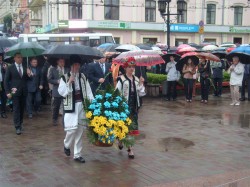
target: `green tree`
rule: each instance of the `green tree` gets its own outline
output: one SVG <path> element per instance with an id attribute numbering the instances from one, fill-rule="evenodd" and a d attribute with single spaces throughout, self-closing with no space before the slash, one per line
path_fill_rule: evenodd
<path id="1" fill-rule="evenodd" d="M 9 14 L 5 16 L 3 20 L 4 22 L 4 27 L 3 31 L 7 33 L 9 31 L 7 30 L 12 30 L 12 16 L 13 15 Z"/>

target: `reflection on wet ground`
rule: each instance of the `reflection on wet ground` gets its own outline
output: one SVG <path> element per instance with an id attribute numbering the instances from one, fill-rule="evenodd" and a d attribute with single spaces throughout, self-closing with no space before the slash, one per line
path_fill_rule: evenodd
<path id="1" fill-rule="evenodd" d="M 194 146 L 194 143 L 192 141 L 181 138 L 171 137 L 167 138 L 164 138 L 159 140 L 159 144 L 164 147 L 165 151 L 174 150 L 179 150 L 190 147 L 190 146 Z"/>

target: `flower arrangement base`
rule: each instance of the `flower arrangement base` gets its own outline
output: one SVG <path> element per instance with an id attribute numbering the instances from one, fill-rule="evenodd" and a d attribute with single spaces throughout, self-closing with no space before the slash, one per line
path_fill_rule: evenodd
<path id="1" fill-rule="evenodd" d="M 98 141 L 97 141 L 93 144 L 99 147 L 110 147 L 114 144 L 113 143 L 107 144 L 109 143 L 105 143 Z"/>
<path id="2" fill-rule="evenodd" d="M 140 135 L 140 131 L 138 130 L 131 130 L 129 133 L 129 135 L 134 135 L 132 136 L 139 135 Z"/>

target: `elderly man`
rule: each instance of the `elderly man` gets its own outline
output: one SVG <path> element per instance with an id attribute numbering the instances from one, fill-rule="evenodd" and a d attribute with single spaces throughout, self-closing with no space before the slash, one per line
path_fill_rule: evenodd
<path id="1" fill-rule="evenodd" d="M 65 111 L 64 120 L 64 127 L 66 134 L 64 141 L 64 151 L 67 156 L 70 156 L 70 147 L 74 142 L 74 160 L 81 163 L 85 163 L 85 159 L 82 157 L 81 153 L 83 146 L 82 135 L 84 130 L 84 126 L 86 122 L 84 121 L 85 117 L 83 102 L 86 98 L 91 100 L 94 98 L 90 87 L 89 83 L 83 73 L 80 73 L 80 64 L 81 60 L 79 56 L 74 55 L 70 57 L 71 69 L 70 73 L 64 74 L 60 80 L 59 89 L 58 87 L 58 92 L 64 99 L 64 113 Z"/>
<path id="2" fill-rule="evenodd" d="M 230 67 L 229 69 L 230 73 L 230 87 L 232 102 L 230 105 L 233 106 L 235 105 L 238 106 L 240 105 L 239 97 L 240 93 L 239 92 L 239 88 L 242 84 L 243 77 L 244 73 L 244 66 L 243 64 L 239 62 L 239 57 L 235 56 L 231 59 L 233 59 L 233 63 Z"/>

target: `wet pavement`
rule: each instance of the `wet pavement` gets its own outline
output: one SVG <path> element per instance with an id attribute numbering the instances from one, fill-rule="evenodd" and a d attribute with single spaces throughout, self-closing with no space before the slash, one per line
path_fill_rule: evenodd
<path id="1" fill-rule="evenodd" d="M 62 126 L 51 126 L 51 112 L 49 106 L 43 107 L 43 111 L 38 115 L 34 115 L 33 119 L 24 118 L 24 132 L 21 136 L 17 136 L 12 125 L 11 114 L 8 112 L 8 119 L 0 119 L 0 186 L 29 186 L 42 187 L 47 186 L 64 187 L 76 187 L 80 186 L 93 187 L 101 186 L 108 187 L 146 186 L 187 187 L 205 187 L 214 186 L 229 187 L 250 186 L 250 131 L 249 127 L 250 111 L 250 101 L 242 102 L 240 106 L 229 106 L 231 100 L 228 93 L 221 98 L 215 98 L 211 96 L 208 104 L 201 104 L 198 97 L 191 103 L 186 103 L 182 97 L 175 102 L 168 102 L 160 98 L 144 98 L 144 103 L 139 115 L 141 135 L 137 137 L 137 142 L 134 148 L 135 154 L 135 160 L 128 160 L 126 149 L 121 151 L 115 146 L 102 148 L 94 146 L 87 141 L 86 135 L 84 135 L 84 150 L 83 154 L 86 160 L 85 164 L 76 163 L 73 159 L 65 156 L 63 150 L 63 144 L 64 132 Z"/>

